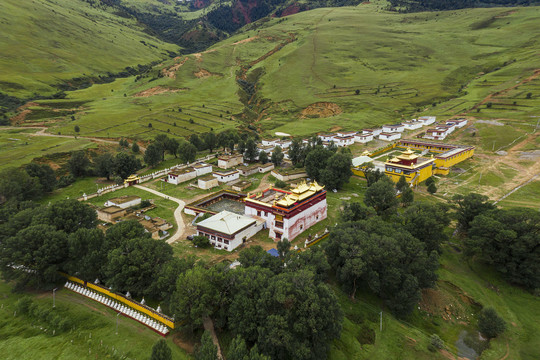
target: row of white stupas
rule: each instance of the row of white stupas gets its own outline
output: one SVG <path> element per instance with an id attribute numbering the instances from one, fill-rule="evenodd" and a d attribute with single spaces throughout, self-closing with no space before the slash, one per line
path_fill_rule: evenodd
<path id="1" fill-rule="evenodd" d="M 169 333 L 169 329 L 164 325 L 162 323 L 123 304 L 100 294 L 78 284 L 68 281 L 65 285 L 66 288 L 96 301 L 138 321 L 154 330 L 162 335 L 165 335 Z"/>

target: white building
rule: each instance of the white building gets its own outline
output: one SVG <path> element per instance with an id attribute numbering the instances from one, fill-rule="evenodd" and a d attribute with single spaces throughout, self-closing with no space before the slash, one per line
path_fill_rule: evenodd
<path id="1" fill-rule="evenodd" d="M 278 141 L 280 140 L 277 138 L 273 139 L 263 139 L 262 141 L 262 145 L 265 146 L 270 146 L 275 147 Z"/>
<path id="2" fill-rule="evenodd" d="M 336 136 L 334 139 L 334 142 L 336 146 L 341 147 L 348 146 L 354 144 L 355 140 L 355 137 L 353 136 L 341 137 Z"/>
<path id="3" fill-rule="evenodd" d="M 390 133 L 383 132 L 379 135 L 379 139 L 381 140 L 388 141 L 392 141 L 397 140 L 401 138 L 401 134 L 400 132 L 396 132 Z"/>
<path id="4" fill-rule="evenodd" d="M 382 129 L 380 128 L 375 128 L 373 129 L 365 129 L 361 132 L 364 134 L 369 134 L 369 133 L 373 134 L 374 137 L 380 135 L 380 134 L 382 131 Z"/>
<path id="5" fill-rule="evenodd" d="M 456 128 L 461 128 L 468 124 L 468 120 L 464 118 L 460 119 L 449 120 L 445 123 L 448 124 L 454 124 Z"/>
<path id="6" fill-rule="evenodd" d="M 239 154 L 236 154 L 232 155 L 228 155 L 222 156 L 218 158 L 218 167 L 222 169 L 228 169 L 235 166 L 240 165 L 244 162 L 243 155 Z"/>
<path id="7" fill-rule="evenodd" d="M 444 140 L 448 134 L 447 129 L 439 128 L 432 128 L 427 130 L 426 131 L 426 135 L 425 133 L 424 138 L 428 139 L 439 140 Z"/>
<path id="8" fill-rule="evenodd" d="M 403 132 L 405 130 L 405 126 L 402 124 L 394 124 L 392 125 L 384 125 L 382 128 L 382 132 L 385 133 Z"/>
<path id="9" fill-rule="evenodd" d="M 139 196 L 129 195 L 124 195 L 124 196 L 113 198 L 105 202 L 104 205 L 105 207 L 114 206 L 124 209 L 135 206 L 141 204 L 141 199 Z"/>
<path id="10" fill-rule="evenodd" d="M 265 221 L 261 219 L 257 219 L 253 217 L 238 214 L 227 211 L 223 211 L 215 215 L 198 223 L 197 224 L 197 235 L 206 236 L 212 245 L 217 249 L 223 249 L 229 251 L 233 250 L 240 245 L 253 236 L 264 227 Z"/>
<path id="11" fill-rule="evenodd" d="M 421 122 L 415 119 L 411 119 L 413 120 L 406 121 L 401 124 L 404 125 L 404 126 L 406 130 L 415 130 L 420 128 L 423 126 L 423 122 Z"/>
<path id="12" fill-rule="evenodd" d="M 430 125 L 436 122 L 436 116 L 422 116 L 418 118 L 418 121 L 422 122 L 424 126 Z"/>
<path id="13" fill-rule="evenodd" d="M 224 183 L 239 179 L 240 173 L 238 170 L 230 170 L 228 171 L 215 171 L 213 172 L 213 176 L 220 182 Z"/>
<path id="14" fill-rule="evenodd" d="M 373 140 L 374 138 L 374 137 L 373 133 L 363 133 L 361 134 L 356 134 L 354 138 L 356 143 L 357 142 L 362 143 L 366 143 Z"/>
<path id="15" fill-rule="evenodd" d="M 324 142 L 328 142 L 335 141 L 335 139 L 336 135 L 332 133 L 328 133 L 326 134 L 322 134 L 318 135 L 318 139 L 319 138 Z"/>
<path id="16" fill-rule="evenodd" d="M 212 175 L 207 175 L 198 179 L 198 187 L 201 189 L 210 189 L 219 186 L 219 183 L 217 178 Z"/>
<path id="17" fill-rule="evenodd" d="M 193 167 L 196 171 L 197 177 L 200 176 L 207 174 L 210 174 L 212 171 L 212 165 L 208 164 L 204 162 L 200 162 L 194 165 L 193 166 Z"/>
<path id="18" fill-rule="evenodd" d="M 285 149 L 289 148 L 292 143 L 292 141 L 290 140 L 280 140 L 275 143 L 275 145 L 280 147 L 281 149 Z"/>
<path id="19" fill-rule="evenodd" d="M 187 168 L 180 169 L 176 169 L 171 171 L 167 174 L 167 182 L 176 185 L 188 181 L 197 177 L 197 170 L 191 167 L 187 167 Z"/>

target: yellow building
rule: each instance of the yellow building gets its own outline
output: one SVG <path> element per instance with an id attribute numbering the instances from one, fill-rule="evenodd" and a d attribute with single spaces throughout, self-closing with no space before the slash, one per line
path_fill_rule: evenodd
<path id="1" fill-rule="evenodd" d="M 395 182 L 398 182 L 400 177 L 403 175 L 409 184 L 416 185 L 424 181 L 433 175 L 433 171 L 435 164 L 435 160 L 433 157 L 429 158 L 422 157 L 420 156 L 410 149 L 408 149 L 399 155 L 385 162 L 385 174 Z"/>

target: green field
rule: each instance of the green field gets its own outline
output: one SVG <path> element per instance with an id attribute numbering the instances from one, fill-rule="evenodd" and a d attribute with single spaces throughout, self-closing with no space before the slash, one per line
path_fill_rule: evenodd
<path id="1" fill-rule="evenodd" d="M 151 347 L 162 337 L 143 325 L 131 319 L 122 316 L 118 316 L 118 335 L 116 331 L 116 312 L 92 300 L 65 289 L 56 292 L 56 307 L 54 311 L 62 316 L 70 319 L 74 325 L 72 329 L 62 333 L 53 334 L 53 328 L 47 328 L 46 324 L 16 313 L 15 302 L 24 295 L 31 296 L 34 301 L 44 307 L 52 307 L 52 292 L 19 294 L 11 292 L 12 287 L 4 282 L 0 282 L 0 301 L 2 305 L 0 312 L 0 337 L 2 341 L 2 359 L 10 360 L 27 359 L 141 359 L 149 359 L 151 352 Z M 171 335 L 166 340 L 172 351 L 174 359 L 186 359 L 190 358 L 185 352 L 173 343 Z"/>
<path id="2" fill-rule="evenodd" d="M 66 138 L 39 136 L 31 136 L 31 134 L 36 132 L 36 129 L 0 129 L 0 146 L 0 169 L 7 167 L 16 167 L 31 162 L 34 158 L 57 153 L 68 153 L 73 151 L 96 147 L 95 143 L 85 139 Z"/>
<path id="3" fill-rule="evenodd" d="M 59 91 L 53 86 L 66 80 L 78 77 L 118 72 L 129 66 L 148 63 L 168 57 L 167 51 L 178 51 L 178 46 L 165 43 L 143 32 L 142 27 L 138 26 L 134 20 L 121 17 L 92 6 L 81 0 L 29 1 L 4 0 L 0 5 L 0 21 L 3 35 L 0 41 L 0 88 L 2 92 L 19 97 L 26 98 L 38 95 L 47 96 Z"/>

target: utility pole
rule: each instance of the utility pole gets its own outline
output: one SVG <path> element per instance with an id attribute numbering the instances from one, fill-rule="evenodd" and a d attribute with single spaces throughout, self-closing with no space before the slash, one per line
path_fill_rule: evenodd
<path id="1" fill-rule="evenodd" d="M 58 288 L 54 288 L 53 291 L 53 308 L 55 308 L 55 292 L 57 289 Z"/>
<path id="2" fill-rule="evenodd" d="M 380 315 L 380 330 L 382 333 L 382 316 L 383 312 L 381 310 Z"/>
<path id="3" fill-rule="evenodd" d="M 494 151 L 495 141 L 495 139 L 493 142 L 492 151 Z"/>
<path id="4" fill-rule="evenodd" d="M 120 312 L 117 313 L 116 322 L 116 335 L 118 335 L 118 318 L 120 314 Z"/>

